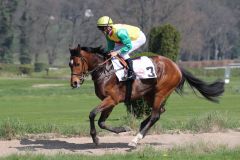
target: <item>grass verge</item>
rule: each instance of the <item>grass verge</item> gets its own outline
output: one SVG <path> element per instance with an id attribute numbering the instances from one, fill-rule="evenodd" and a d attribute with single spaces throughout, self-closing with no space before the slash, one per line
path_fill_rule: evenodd
<path id="1" fill-rule="evenodd" d="M 151 128 L 150 133 L 156 134 L 159 133 L 168 133 L 181 131 L 182 132 L 202 133 L 205 132 L 219 132 L 224 131 L 228 129 L 235 129 L 240 128 L 240 123 L 239 119 L 237 119 L 231 116 L 228 112 L 213 111 L 195 116 L 192 117 L 185 121 L 181 121 L 177 120 L 177 121 L 173 120 L 165 121 L 165 123 L 161 123 L 161 119 L 159 124 L 156 124 Z M 124 124 L 129 126 L 136 131 L 137 131 L 140 124 L 142 120 L 138 119 L 136 119 L 132 116 L 130 115 L 124 118 L 123 119 L 123 124 Z"/>
<path id="2" fill-rule="evenodd" d="M 224 146 L 216 146 L 213 148 L 209 148 L 211 147 L 207 144 L 194 144 L 196 145 L 191 145 L 183 147 L 175 147 L 171 149 L 161 150 L 157 150 L 151 147 L 146 147 L 137 151 L 133 151 L 129 153 L 123 154 L 107 154 L 99 156 L 95 155 L 70 154 L 60 154 L 48 156 L 49 155 L 36 155 L 32 154 L 20 155 L 12 155 L 4 158 L 0 158 L 2 160 L 80 160 L 78 159 L 85 160 L 117 160 L 121 159 L 130 160 L 150 160 L 148 159 L 155 160 L 160 160 L 158 159 L 167 160 L 193 160 L 191 159 L 198 160 L 225 160 L 227 159 L 236 160 L 240 158 L 240 148 L 229 149 Z"/>
<path id="3" fill-rule="evenodd" d="M 227 129 L 234 129 L 240 127 L 239 121 L 233 118 L 227 113 L 222 113 L 216 111 L 212 112 L 209 112 L 205 114 L 198 116 L 193 117 L 187 121 L 181 121 L 183 122 L 175 121 L 171 121 L 163 125 L 156 125 L 151 129 L 151 133 L 167 133 L 170 131 L 188 131 L 196 133 L 197 132 L 212 132 L 223 131 Z M 8 119 L 1 122 L 0 125 L 0 138 L 10 140 L 10 139 L 26 137 L 26 135 L 31 134 L 53 133 L 57 135 L 68 136 L 82 136 L 89 135 L 89 128 L 87 127 L 84 128 L 80 126 L 68 125 L 58 125 L 49 123 L 43 124 L 24 123 L 17 119 Z M 128 126 L 137 132 L 141 120 L 133 118 L 132 116 L 128 116 L 123 118 L 122 122 L 124 126 Z"/>
<path id="4" fill-rule="evenodd" d="M 84 136 L 88 135 L 89 131 L 87 128 L 82 128 L 79 126 L 64 125 L 60 126 L 53 124 L 48 123 L 44 124 L 40 124 L 26 123 L 19 121 L 21 120 L 15 119 L 8 119 L 0 123 L 0 138 L 9 140 L 17 138 L 22 138 L 27 136 L 31 136 L 31 134 L 39 134 L 52 133 L 52 135 L 59 136 L 69 136 L 67 137 L 76 136 Z"/>

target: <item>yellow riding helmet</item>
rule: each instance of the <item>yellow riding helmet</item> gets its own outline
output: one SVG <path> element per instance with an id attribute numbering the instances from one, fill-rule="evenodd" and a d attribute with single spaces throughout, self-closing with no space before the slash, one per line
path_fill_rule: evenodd
<path id="1" fill-rule="evenodd" d="M 111 18 L 107 16 L 102 16 L 104 17 L 100 17 L 97 22 L 97 26 L 110 26 L 114 23 L 113 22 Z"/>

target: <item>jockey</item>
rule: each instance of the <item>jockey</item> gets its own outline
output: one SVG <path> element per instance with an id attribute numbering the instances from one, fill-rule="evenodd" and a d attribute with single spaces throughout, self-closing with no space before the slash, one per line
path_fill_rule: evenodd
<path id="1" fill-rule="evenodd" d="M 99 30 L 101 30 L 104 34 L 106 38 L 107 42 L 107 51 L 111 53 L 109 54 L 113 57 L 117 55 L 120 55 L 126 62 L 128 66 L 128 79 L 135 79 L 136 77 L 133 71 L 133 66 L 132 61 L 130 58 L 129 54 L 140 47 L 141 46 L 146 42 L 146 38 L 144 33 L 137 27 L 125 24 L 113 24 L 113 22 L 111 18 L 107 16 L 102 16 L 104 17 L 99 18 L 97 22 L 97 26 Z"/>

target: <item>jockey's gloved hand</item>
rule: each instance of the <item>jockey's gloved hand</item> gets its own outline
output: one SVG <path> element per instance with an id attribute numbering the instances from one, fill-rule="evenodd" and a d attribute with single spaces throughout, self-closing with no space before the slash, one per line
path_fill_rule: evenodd
<path id="1" fill-rule="evenodd" d="M 108 54 L 112 57 L 114 57 L 118 55 L 118 52 L 114 51 L 113 51 Z"/>

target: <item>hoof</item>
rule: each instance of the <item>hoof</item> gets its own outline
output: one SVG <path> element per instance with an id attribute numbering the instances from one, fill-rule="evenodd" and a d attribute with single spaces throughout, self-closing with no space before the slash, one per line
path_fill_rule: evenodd
<path id="1" fill-rule="evenodd" d="M 118 127 L 114 128 L 114 131 L 113 132 L 117 134 L 124 132 L 132 131 L 131 130 L 131 128 L 127 127 Z"/>
<path id="2" fill-rule="evenodd" d="M 129 144 L 128 142 L 128 146 L 131 147 L 136 148 L 137 147 L 137 143 L 133 141 L 132 140 Z"/>
<path id="3" fill-rule="evenodd" d="M 93 138 L 93 141 L 96 146 L 100 145 L 99 144 L 99 139 L 100 138 L 97 137 Z"/>

